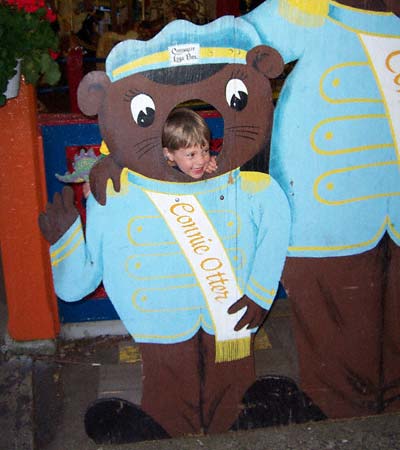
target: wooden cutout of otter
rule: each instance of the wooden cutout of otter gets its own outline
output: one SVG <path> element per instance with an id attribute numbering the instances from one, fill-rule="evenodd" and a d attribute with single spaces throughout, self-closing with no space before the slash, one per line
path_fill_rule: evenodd
<path id="1" fill-rule="evenodd" d="M 84 236 L 68 189 L 57 195 L 40 219 L 41 230 L 50 243 L 55 288 L 59 297 L 67 301 L 77 301 L 95 288 L 101 280 L 121 319 L 141 349 L 144 375 L 141 407 L 121 401 L 113 412 L 114 442 L 120 442 L 201 433 L 215 433 L 229 430 L 237 418 L 244 393 L 255 381 L 253 346 L 254 333 L 263 321 L 274 299 L 285 258 L 289 235 L 290 217 L 287 199 L 276 182 L 267 174 L 241 172 L 239 167 L 265 148 L 270 136 L 273 108 L 269 77 L 279 76 L 283 68 L 281 56 L 270 47 L 258 46 L 247 52 L 246 64 L 225 64 L 166 69 L 131 75 L 112 83 L 103 72 L 94 72 L 86 75 L 79 88 L 79 105 L 86 114 L 98 114 L 101 132 L 110 152 L 92 179 L 103 187 L 105 178 L 112 176 L 117 180 L 123 168 L 124 174 L 121 190 L 99 203 L 90 195 L 87 210 L 87 228 Z M 194 98 L 213 105 L 222 115 L 224 122 L 224 144 L 218 160 L 218 170 L 204 180 L 195 182 L 164 163 L 161 145 L 161 129 L 168 114 L 178 104 Z M 87 433 L 96 439 L 91 431 L 93 422 L 102 423 L 105 404 L 97 401 L 87 413 Z M 222 288 L 228 293 L 223 301 L 216 295 Z M 149 437 L 144 430 L 150 426 L 154 431 Z M 140 110 L 141 122 L 132 112 Z M 129 423 L 119 419 L 121 410 Z M 196 238 L 204 243 L 199 247 L 194 244 Z M 97 436 L 97 442 L 104 442 L 105 437 Z"/>
<path id="2" fill-rule="evenodd" d="M 398 219 L 400 212 L 399 193 L 400 177 L 398 168 L 400 135 L 399 120 L 399 94 L 400 2 L 396 0 L 271 0 L 263 2 L 255 9 L 241 18 L 254 26 L 260 34 L 262 42 L 277 49 L 287 63 L 293 63 L 294 69 L 286 80 L 277 103 L 271 142 L 270 173 L 280 184 L 289 198 L 293 217 L 290 245 L 283 278 L 284 284 L 290 294 L 300 371 L 300 386 L 330 418 L 352 417 L 400 410 L 400 329 L 396 317 L 400 317 L 399 289 L 400 229 Z"/>

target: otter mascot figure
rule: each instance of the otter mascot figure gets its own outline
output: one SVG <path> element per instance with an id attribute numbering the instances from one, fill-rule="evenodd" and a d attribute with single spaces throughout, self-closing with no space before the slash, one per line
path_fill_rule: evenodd
<path id="1" fill-rule="evenodd" d="M 81 300 L 102 282 L 125 327 L 140 346 L 143 365 L 143 395 L 140 407 L 118 400 L 114 413 L 118 419 L 109 430 L 101 402 L 89 408 L 87 422 L 97 421 L 104 429 L 104 437 L 97 436 L 97 442 L 121 442 L 202 433 L 217 433 L 229 430 L 238 417 L 243 396 L 255 382 L 253 343 L 255 333 L 265 318 L 275 297 L 286 255 L 290 228 L 290 213 L 287 197 L 269 174 L 240 171 L 241 166 L 267 147 L 272 126 L 273 108 L 270 79 L 283 71 L 283 63 L 278 51 L 260 44 L 258 35 L 250 24 L 232 17 L 225 17 L 209 25 L 197 26 L 185 21 L 174 21 L 150 41 L 126 41 L 117 45 L 106 59 L 106 72 L 97 71 L 87 74 L 79 86 L 78 98 L 81 110 L 88 115 L 98 115 L 99 126 L 109 155 L 96 166 L 91 179 L 91 190 L 98 193 L 99 202 L 90 194 L 87 203 L 87 225 L 84 233 L 69 188 L 58 194 L 40 217 L 41 230 L 49 243 L 56 294 L 65 301 Z M 161 131 L 168 115 L 176 105 L 198 98 L 215 108 L 225 121 L 223 146 L 217 160 L 218 170 L 197 181 L 166 164 L 162 150 Z M 118 185 L 114 191 L 111 186 L 103 198 L 99 189 L 110 176 Z"/>
<path id="2" fill-rule="evenodd" d="M 400 0 L 268 0 L 242 18 L 256 28 L 263 44 L 272 46 L 280 52 L 285 62 L 297 62 L 285 83 L 276 107 L 270 154 L 270 173 L 281 185 L 289 199 L 293 220 L 288 256 L 283 276 L 283 283 L 291 301 L 299 361 L 301 386 L 328 417 L 350 417 L 400 409 L 400 220 L 400 167 Z"/>

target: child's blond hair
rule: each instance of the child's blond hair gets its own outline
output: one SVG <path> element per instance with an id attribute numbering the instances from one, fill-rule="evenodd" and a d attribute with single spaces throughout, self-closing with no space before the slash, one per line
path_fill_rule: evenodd
<path id="1" fill-rule="evenodd" d="M 188 108 L 182 108 L 175 108 L 169 115 L 164 125 L 162 135 L 162 146 L 172 152 L 182 148 L 186 148 L 198 145 L 201 148 L 209 146 L 210 138 L 210 131 L 205 121 L 200 115 Z"/>

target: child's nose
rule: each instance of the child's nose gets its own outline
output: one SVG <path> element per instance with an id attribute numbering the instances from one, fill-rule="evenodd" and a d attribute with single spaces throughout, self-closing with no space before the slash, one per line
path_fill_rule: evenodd
<path id="1" fill-rule="evenodd" d="M 205 161 L 205 155 L 201 154 L 198 154 L 196 157 L 196 163 L 203 164 Z"/>

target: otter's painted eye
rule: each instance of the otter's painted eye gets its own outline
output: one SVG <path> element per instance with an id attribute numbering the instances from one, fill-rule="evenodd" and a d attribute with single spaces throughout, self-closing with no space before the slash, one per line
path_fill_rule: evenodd
<path id="1" fill-rule="evenodd" d="M 229 106 L 237 111 L 241 111 L 246 107 L 248 98 L 248 91 L 245 85 L 242 80 L 234 78 L 229 81 L 226 86 L 226 99 Z"/>
<path id="2" fill-rule="evenodd" d="M 130 106 L 132 116 L 135 122 L 141 127 L 148 127 L 153 123 L 155 115 L 155 106 L 154 102 L 151 97 L 145 94 L 139 94 L 132 98 Z"/>

